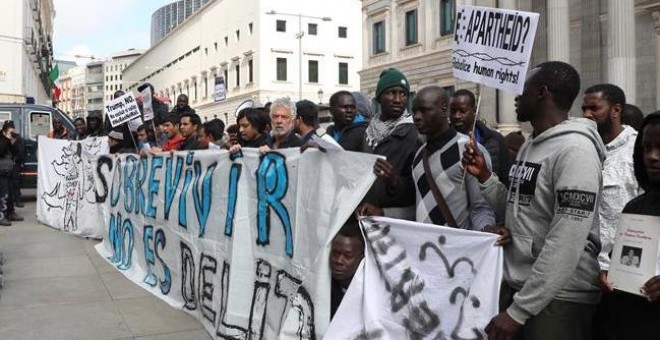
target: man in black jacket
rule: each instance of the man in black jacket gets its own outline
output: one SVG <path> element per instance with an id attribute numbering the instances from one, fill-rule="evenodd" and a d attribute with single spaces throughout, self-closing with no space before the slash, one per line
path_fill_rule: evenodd
<path id="1" fill-rule="evenodd" d="M 350 92 L 346 91 L 340 91 L 335 93 L 331 96 L 329 101 L 330 109 L 334 124 L 327 128 L 327 134 L 334 138 L 344 150 L 362 152 L 365 147 L 365 135 L 368 124 L 367 117 L 356 112 L 356 100 Z"/>
<path id="2" fill-rule="evenodd" d="M 5 122 L 5 126 L 12 129 L 11 135 L 14 139 L 13 147 L 11 150 L 13 155 L 14 165 L 11 176 L 10 189 L 10 195 L 15 207 L 24 208 L 20 187 L 21 179 L 21 169 L 25 162 L 26 156 L 24 142 L 21 136 L 13 131 L 15 128 L 14 122 L 10 120 Z"/>
<path id="3" fill-rule="evenodd" d="M 180 115 L 184 113 L 190 112 L 191 113 L 196 113 L 194 109 L 192 109 L 189 105 L 189 100 L 188 96 L 184 94 L 180 94 L 177 98 L 177 99 L 176 105 L 171 112 L 172 113 Z"/>
<path id="4" fill-rule="evenodd" d="M 184 112 L 180 117 L 180 122 L 179 129 L 181 134 L 185 139 L 182 141 L 180 150 L 192 151 L 193 150 L 198 150 L 200 149 L 197 132 L 198 129 L 201 124 L 201 120 L 199 116 L 195 113 L 191 112 Z"/>
<path id="5" fill-rule="evenodd" d="M 474 133 L 476 141 L 487 149 L 491 159 L 493 172 L 495 172 L 502 182 L 508 182 L 508 174 L 511 164 L 508 155 L 508 151 L 503 136 L 495 130 L 489 128 L 484 124 L 477 120 L 475 125 L 476 113 L 476 103 L 474 94 L 468 90 L 462 89 L 457 91 L 452 95 L 450 107 L 450 120 L 451 124 L 457 131 L 467 135 L 474 125 Z"/>
<path id="6" fill-rule="evenodd" d="M 415 204 L 415 190 L 399 190 L 399 188 L 415 188 L 412 184 L 412 166 L 414 154 L 418 148 L 418 132 L 414 125 L 412 117 L 407 108 L 410 92 L 410 86 L 405 76 L 398 69 L 390 68 L 383 71 L 379 78 L 376 91 L 376 98 L 381 107 L 381 112 L 376 114 L 370 122 L 366 130 L 366 140 L 364 152 L 385 156 L 387 160 L 379 159 L 375 164 L 373 170 L 378 178 L 363 200 L 364 204 L 360 209 L 360 213 L 364 215 L 375 215 L 396 216 L 395 212 L 376 212 L 378 208 L 393 209 L 411 206 Z M 410 183 L 401 183 L 405 181 Z"/>

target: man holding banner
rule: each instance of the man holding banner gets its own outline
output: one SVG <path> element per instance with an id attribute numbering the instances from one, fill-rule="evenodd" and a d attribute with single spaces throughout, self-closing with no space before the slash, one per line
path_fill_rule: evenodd
<path id="1" fill-rule="evenodd" d="M 463 158 L 465 169 L 479 180 L 483 194 L 499 214 L 505 213 L 505 224 L 511 230 L 512 242 L 505 249 L 505 269 L 503 293 L 500 304 L 507 309 L 494 318 L 486 328 L 489 339 L 511 339 L 521 328 L 526 339 L 591 339 L 592 314 L 600 298 L 598 255 L 600 250 L 598 211 L 601 189 L 601 165 L 605 155 L 605 148 L 593 122 L 582 118 L 568 121 L 568 112 L 579 91 L 580 81 L 577 71 L 571 66 L 562 62 L 546 62 L 532 69 L 525 83 L 523 93 L 516 98 L 517 117 L 520 122 L 529 121 L 534 129 L 532 137 L 522 146 L 510 174 L 510 190 L 487 168 L 483 152 L 478 149 L 473 136 Z"/>

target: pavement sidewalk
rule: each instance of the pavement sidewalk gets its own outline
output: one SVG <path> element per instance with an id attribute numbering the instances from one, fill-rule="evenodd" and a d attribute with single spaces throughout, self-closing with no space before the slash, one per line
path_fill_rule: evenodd
<path id="1" fill-rule="evenodd" d="M 30 202 L 16 211 L 27 219 L 23 222 L 16 222 L 12 227 L 0 227 L 0 250 L 7 260 L 3 267 L 5 283 L 4 288 L 0 290 L 0 339 L 160 339 L 211 339 L 197 320 L 185 313 L 171 307 L 127 279 L 100 257 L 93 247 L 99 241 L 82 239 L 51 228 L 35 221 L 36 202 Z"/>

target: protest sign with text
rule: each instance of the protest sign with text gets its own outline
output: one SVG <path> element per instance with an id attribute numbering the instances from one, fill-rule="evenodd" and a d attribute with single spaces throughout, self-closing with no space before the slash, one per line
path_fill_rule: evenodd
<path id="1" fill-rule="evenodd" d="M 102 238 L 103 232 L 103 222 L 101 206 L 96 202 L 96 177 L 95 160 L 98 155 L 109 153 L 107 137 L 88 138 L 82 141 L 70 141 L 48 138 L 44 136 L 39 136 L 38 159 L 37 208 L 37 220 L 51 227 L 84 237 Z"/>
<path id="2" fill-rule="evenodd" d="M 128 92 L 122 96 L 112 100 L 106 103 L 106 113 L 108 116 L 112 127 L 115 127 L 141 116 L 141 114 L 136 100 L 132 92 Z"/>
<path id="3" fill-rule="evenodd" d="M 329 327 L 324 339 L 486 339 L 484 329 L 494 315 L 498 314 L 499 291 L 503 270 L 503 247 L 494 246 L 498 235 L 385 218 L 363 218 L 362 225 L 365 242 L 365 257 Z"/>
<path id="4" fill-rule="evenodd" d="M 98 157 L 98 200 L 103 203 L 106 230 L 103 243 L 97 246 L 98 252 L 128 278 L 170 304 L 195 316 L 215 339 L 320 339 L 328 325 L 330 310 L 330 272 L 328 262 L 330 238 L 353 212 L 375 179 L 372 170 L 376 156 L 351 152 L 322 153 L 317 150 L 300 151 L 296 148 L 260 154 L 258 150 L 245 148 L 242 157 L 232 160 L 227 151 L 176 152 L 141 158 L 131 155 Z"/>
<path id="5" fill-rule="evenodd" d="M 457 11 L 452 56 L 453 73 L 455 77 L 482 84 L 487 86 L 520 94 L 523 88 L 534 42 L 539 15 L 538 13 L 482 7 L 468 6 L 459 6 Z"/>

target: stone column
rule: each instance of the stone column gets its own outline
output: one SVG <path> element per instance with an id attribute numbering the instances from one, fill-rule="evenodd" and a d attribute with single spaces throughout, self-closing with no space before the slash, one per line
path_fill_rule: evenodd
<path id="1" fill-rule="evenodd" d="M 498 92 L 498 105 L 499 119 L 497 128 L 503 135 L 520 130 L 520 124 L 518 123 L 515 111 L 515 94 L 506 91 L 500 90 Z M 499 7 L 505 9 L 517 9 L 517 0 L 499 0 Z"/>
<path id="2" fill-rule="evenodd" d="M 660 10 L 652 11 L 652 15 L 656 34 L 656 44 L 655 48 L 656 52 L 655 54 L 656 74 L 656 108 L 660 108 Z"/>
<path id="3" fill-rule="evenodd" d="M 631 103 L 636 103 L 636 85 L 635 42 L 635 14 L 634 1 L 624 0 L 608 0 L 608 82 L 616 85 L 622 88 L 625 93 L 627 100 Z"/>
<path id="4" fill-rule="evenodd" d="M 559 61 L 570 62 L 570 25 L 569 4 L 569 0 L 547 0 L 547 31 L 548 37 L 547 41 L 548 51 L 548 61 Z M 628 0 L 620 0 L 624 1 Z"/>

